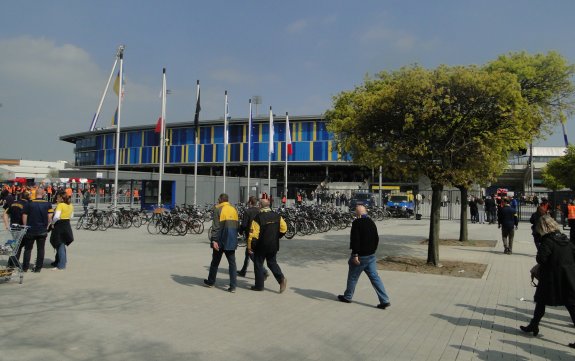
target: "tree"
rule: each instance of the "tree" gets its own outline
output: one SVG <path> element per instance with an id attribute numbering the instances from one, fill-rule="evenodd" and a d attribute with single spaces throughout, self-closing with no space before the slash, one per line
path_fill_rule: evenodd
<path id="1" fill-rule="evenodd" d="M 566 187 L 574 191 L 575 191 L 575 146 L 572 145 L 567 148 L 565 155 L 549 162 L 542 171 L 542 176 L 544 181 L 544 185 L 550 189 L 555 190 Z"/>
<path id="2" fill-rule="evenodd" d="M 394 176 L 409 174 L 422 174 L 430 178 L 432 190 L 432 203 L 427 263 L 437 265 L 439 261 L 438 242 L 439 238 L 441 193 L 446 184 L 460 185 L 468 183 L 492 156 L 502 153 L 494 159 L 494 164 L 500 164 L 502 157 L 506 157 L 509 150 L 525 147 L 525 140 L 530 138 L 530 132 L 535 128 L 533 124 L 521 118 L 521 113 L 526 107 L 516 76 L 508 73 L 489 71 L 472 66 L 442 66 L 430 71 L 419 66 L 409 66 L 393 72 L 381 72 L 373 79 L 368 78 L 352 91 L 342 92 L 335 97 L 333 109 L 326 112 L 329 129 L 333 132 L 340 152 L 351 154 L 355 162 L 373 167 L 381 165 Z"/>
<path id="3" fill-rule="evenodd" d="M 50 167 L 48 172 L 47 173 L 47 177 L 50 178 L 58 178 L 59 176 L 59 170 L 56 168 L 54 168 Z"/>
<path id="4" fill-rule="evenodd" d="M 502 55 L 485 66 L 486 70 L 498 73 L 504 72 L 514 74 L 520 85 L 522 95 L 528 105 L 524 112 L 524 117 L 531 117 L 534 138 L 551 130 L 551 127 L 565 121 L 568 116 L 573 112 L 575 101 L 574 97 L 575 87 L 572 81 L 575 71 L 575 65 L 571 64 L 557 52 L 552 51 L 545 54 L 538 54 L 532 55 L 525 52 L 516 52 Z"/>

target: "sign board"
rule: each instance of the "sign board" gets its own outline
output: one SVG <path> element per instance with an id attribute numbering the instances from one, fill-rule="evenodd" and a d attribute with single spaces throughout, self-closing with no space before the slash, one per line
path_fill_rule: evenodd
<path id="1" fill-rule="evenodd" d="M 96 178 L 98 179 L 102 179 L 103 177 L 103 172 L 97 172 L 96 174 Z"/>

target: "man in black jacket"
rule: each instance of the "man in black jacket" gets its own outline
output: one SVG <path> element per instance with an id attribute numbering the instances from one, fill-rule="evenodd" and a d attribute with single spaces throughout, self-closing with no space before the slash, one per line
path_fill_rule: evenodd
<path id="1" fill-rule="evenodd" d="M 263 291 L 265 276 L 264 278 L 263 264 L 265 260 L 269 268 L 280 286 L 280 293 L 284 292 L 287 284 L 287 280 L 277 262 L 276 257 L 279 247 L 279 239 L 287 232 L 287 225 L 283 218 L 275 212 L 271 210 L 269 199 L 260 199 L 260 205 L 261 209 L 252 222 L 247 247 L 249 252 L 254 252 L 255 278 L 255 285 L 250 288 L 255 291 Z"/>
<path id="2" fill-rule="evenodd" d="M 43 266 L 45 251 L 45 243 L 48 232 L 48 228 L 51 223 L 53 215 L 52 204 L 43 199 L 45 192 L 43 188 L 39 188 L 36 192 L 36 199 L 32 200 L 25 205 L 23 212 L 23 225 L 30 226 L 23 240 L 24 244 L 24 253 L 22 267 L 25 272 L 29 269 L 32 250 L 35 242 L 37 247 L 37 256 L 35 266 L 32 272 L 40 272 Z"/>
<path id="3" fill-rule="evenodd" d="M 509 199 L 506 198 L 502 200 L 502 206 L 498 215 L 498 228 L 502 228 L 502 238 L 504 246 L 504 253 L 509 255 L 512 254 L 514 236 L 514 232 L 518 227 L 518 219 L 516 209 L 511 207 Z"/>
<path id="4" fill-rule="evenodd" d="M 350 241 L 350 247 L 352 253 L 348 263 L 349 267 L 347 282 L 347 287 L 343 295 L 339 295 L 338 298 L 341 302 L 347 303 L 351 303 L 356 285 L 362 272 L 365 272 L 376 292 L 380 303 L 379 303 L 376 308 L 385 309 L 390 306 L 389 298 L 387 294 L 384 286 L 377 272 L 376 260 L 375 253 L 378 246 L 379 238 L 376 224 L 367 216 L 367 212 L 364 206 L 360 205 L 356 207 L 356 214 L 358 218 L 353 221 L 351 230 Z"/>
<path id="5" fill-rule="evenodd" d="M 248 209 L 244 212 L 240 229 L 246 240 L 248 239 L 252 222 L 257 215 L 260 211 L 260 209 L 257 205 L 257 198 L 254 196 L 250 196 L 248 200 Z M 244 261 L 243 266 L 237 274 L 242 277 L 245 277 L 250 260 L 255 263 L 253 253 L 249 253 L 248 247 L 246 247 Z M 264 266 L 264 279 L 267 279 L 268 275 L 268 271 Z"/>

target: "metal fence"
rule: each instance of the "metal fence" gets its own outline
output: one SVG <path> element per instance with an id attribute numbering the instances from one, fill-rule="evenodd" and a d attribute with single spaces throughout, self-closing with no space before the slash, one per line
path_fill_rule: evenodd
<path id="1" fill-rule="evenodd" d="M 457 190 L 442 191 L 442 201 L 440 211 L 440 218 L 443 220 L 460 220 L 461 216 L 461 193 Z M 518 202 L 517 211 L 519 221 L 529 221 L 532 214 L 536 211 L 537 205 L 532 202 L 532 197 L 518 197 L 517 202 Z M 570 192 L 567 196 L 559 195 L 562 192 L 557 192 L 557 194 L 542 192 L 535 193 L 539 201 L 543 198 L 547 198 L 551 204 L 551 215 L 558 220 L 562 217 L 557 208 L 563 198 L 573 194 Z M 430 218 L 431 210 L 431 206 L 432 190 L 420 190 L 422 200 L 417 206 L 416 212 L 422 215 L 422 218 Z M 468 191 L 470 197 L 480 197 L 483 195 L 478 191 Z M 471 218 L 470 213 L 468 208 L 467 216 L 470 221 Z"/>

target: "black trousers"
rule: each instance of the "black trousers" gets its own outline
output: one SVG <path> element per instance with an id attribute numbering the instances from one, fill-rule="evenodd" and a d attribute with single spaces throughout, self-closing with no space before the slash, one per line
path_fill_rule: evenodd
<path id="1" fill-rule="evenodd" d="M 531 322 L 531 323 L 535 325 L 539 325 L 540 322 L 545 313 L 546 305 L 543 303 L 536 303 L 536 305 L 533 318 Z M 567 305 L 565 306 L 569 313 L 573 323 L 574 323 L 575 326 L 575 305 Z"/>
<path id="2" fill-rule="evenodd" d="M 255 265 L 254 254 L 252 253 L 250 254 L 247 248 L 248 247 L 246 247 L 244 260 L 243 265 L 240 271 L 242 274 L 247 272 L 247 269 L 249 265 L 250 259 Z M 264 276 L 268 274 L 268 270 L 264 267 L 263 273 L 264 271 Z M 255 268 L 254 271 L 255 273 Z"/>
<path id="3" fill-rule="evenodd" d="M 570 228 L 570 240 L 571 242 L 575 242 L 575 219 L 568 219 L 568 224 Z"/>
<path id="4" fill-rule="evenodd" d="M 255 276 L 255 287 L 259 289 L 263 289 L 264 285 L 264 261 L 266 261 L 269 269 L 272 273 L 277 282 L 279 283 L 285 278 L 277 262 L 276 258 L 277 252 L 267 253 L 255 252 L 254 256 Z"/>
<path id="5" fill-rule="evenodd" d="M 36 271 L 42 269 L 44 260 L 45 252 L 45 245 L 47 234 L 34 235 L 32 234 L 28 235 L 28 233 L 24 238 L 24 253 L 22 267 L 25 271 L 29 269 L 32 250 L 34 246 L 34 243 L 36 243 L 37 249 L 37 256 L 35 264 Z"/>

